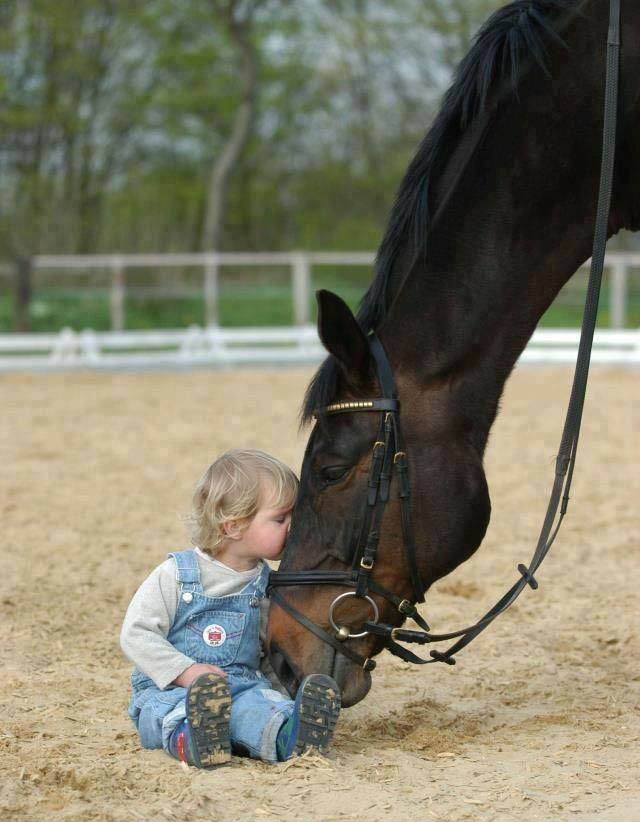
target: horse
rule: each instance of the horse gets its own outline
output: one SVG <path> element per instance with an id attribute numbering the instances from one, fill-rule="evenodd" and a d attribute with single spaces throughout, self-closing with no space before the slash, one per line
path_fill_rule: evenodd
<path id="1" fill-rule="evenodd" d="M 506 381 L 540 319 L 566 281 L 591 254 L 599 178 L 609 0 L 517 0 L 496 11 L 483 26 L 459 66 L 438 113 L 401 182 L 376 259 L 375 275 L 356 316 L 334 293 L 318 291 L 318 335 L 329 354 L 308 386 L 301 415 L 303 425 L 317 415 L 303 459 L 299 490 L 280 573 L 325 572 L 325 584 L 285 585 L 272 600 L 267 631 L 267 648 L 275 672 L 292 695 L 305 674 L 318 671 L 332 675 L 340 686 L 344 707 L 361 701 L 371 686 L 370 660 L 386 646 L 373 631 L 356 631 L 373 616 L 400 627 L 408 614 L 416 618 L 416 578 L 424 592 L 476 552 L 486 533 L 492 508 L 482 460 Z M 352 566 L 362 524 L 362 503 L 369 490 L 381 436 L 378 413 L 317 413 L 319 409 L 347 410 L 381 394 L 380 361 L 372 355 L 369 333 L 374 332 L 393 372 L 408 471 L 413 522 L 419 538 L 413 563 L 403 547 L 403 502 L 393 490 L 374 530 L 379 543 L 367 596 L 351 594 L 335 605 L 344 588 L 331 582 Z M 640 7 L 622 1 L 616 155 L 607 237 L 621 229 L 640 230 L 640 150 L 636 138 L 640 125 Z M 393 591 L 397 606 L 379 590 Z M 391 486 L 400 486 L 402 477 L 396 473 Z"/>

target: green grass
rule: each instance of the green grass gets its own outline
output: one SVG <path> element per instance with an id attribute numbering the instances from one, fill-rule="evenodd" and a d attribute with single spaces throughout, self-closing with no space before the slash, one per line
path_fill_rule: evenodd
<path id="1" fill-rule="evenodd" d="M 539 323 L 539 327 L 548 328 L 565 328 L 580 327 L 583 314 L 583 305 L 570 305 L 560 303 L 552 305 L 542 317 Z M 626 328 L 638 328 L 640 324 L 640 295 L 630 295 L 627 302 L 626 311 Z M 602 294 L 600 302 L 597 323 L 598 328 L 611 328 L 610 310 L 608 302 L 608 295 Z"/>
<path id="2" fill-rule="evenodd" d="M 31 330 L 35 332 L 55 332 L 67 326 L 77 331 L 90 327 L 97 331 L 108 330 L 110 326 L 109 295 L 107 290 L 95 290 L 51 288 L 37 291 L 31 303 L 30 316 Z M 290 325 L 293 320 L 293 306 L 289 284 L 254 283 L 250 284 L 222 284 L 219 303 L 219 323 L 226 327 Z M 202 297 L 172 298 L 142 298 L 128 296 L 125 303 L 125 329 L 181 328 L 194 324 L 205 325 L 205 306 Z M 344 277 L 330 273 L 322 276 L 314 276 L 313 288 L 328 288 L 335 291 L 355 310 L 366 285 L 355 278 L 346 283 Z M 540 320 L 540 327 L 579 327 L 582 315 L 582 306 L 557 301 Z M 14 305 L 12 295 L 0 295 L 0 332 L 11 332 L 14 328 Z M 631 293 L 627 306 L 627 327 L 640 327 L 640 294 Z M 604 289 L 602 296 L 598 322 L 599 327 L 609 327 L 608 291 Z M 312 296 L 309 307 L 310 320 L 315 323 L 316 303 Z"/>

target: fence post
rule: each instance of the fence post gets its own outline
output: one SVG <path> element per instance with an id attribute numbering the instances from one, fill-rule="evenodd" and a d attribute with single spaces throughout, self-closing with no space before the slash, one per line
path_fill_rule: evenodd
<path id="1" fill-rule="evenodd" d="M 124 311 L 125 289 L 125 276 L 124 267 L 121 258 L 114 256 L 111 266 L 112 273 L 110 301 L 111 330 L 116 331 L 122 331 L 124 328 Z"/>
<path id="2" fill-rule="evenodd" d="M 30 329 L 29 306 L 32 295 L 32 282 L 33 262 L 30 257 L 18 257 L 16 261 L 16 277 L 15 281 L 16 291 L 15 316 L 15 330 L 18 332 L 28 332 Z"/>
<path id="3" fill-rule="evenodd" d="M 310 261 L 308 255 L 303 252 L 294 252 L 292 255 L 292 286 L 294 325 L 305 325 L 309 323 L 309 294 L 311 277 L 310 266 Z"/>
<path id="4" fill-rule="evenodd" d="M 205 301 L 205 325 L 208 327 L 219 325 L 218 307 L 219 295 L 218 266 L 218 256 L 214 251 L 207 255 L 207 260 L 205 264 L 204 291 Z"/>
<path id="5" fill-rule="evenodd" d="M 620 260 L 613 263 L 611 267 L 610 296 L 610 326 L 615 329 L 624 329 L 626 322 L 626 264 L 624 260 Z"/>

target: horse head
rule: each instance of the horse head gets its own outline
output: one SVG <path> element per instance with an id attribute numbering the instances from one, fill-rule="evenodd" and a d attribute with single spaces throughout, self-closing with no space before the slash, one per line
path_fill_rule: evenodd
<path id="1" fill-rule="evenodd" d="M 384 444 L 387 409 L 378 399 L 383 392 L 370 344 L 347 306 L 334 293 L 318 291 L 320 336 L 331 357 L 313 382 L 307 397 L 307 416 L 318 413 L 302 464 L 300 489 L 293 515 L 293 522 L 280 573 L 308 572 L 310 585 L 285 587 L 280 607 L 272 605 L 269 636 L 271 660 L 281 681 L 294 693 L 305 672 L 327 671 L 339 682 L 345 706 L 361 700 L 371 685 L 367 661 L 382 649 L 382 640 L 361 630 L 374 614 L 385 624 L 399 626 L 407 616 L 398 604 L 414 602 L 436 579 L 448 573 L 473 552 L 482 541 L 489 519 L 490 506 L 481 455 L 465 431 L 464 421 L 435 391 L 428 414 L 430 437 L 425 439 L 424 396 L 399 369 L 397 373 L 397 402 L 402 414 L 402 453 L 396 439 L 385 458 Z M 399 459 L 411 454 L 409 482 L 413 516 L 423 525 L 428 522 L 427 537 L 408 551 L 403 518 Z M 375 559 L 375 589 L 366 588 L 368 598 L 344 597 L 344 589 L 331 583 L 331 574 L 366 568 L 368 577 L 373 573 L 372 542 Z M 391 480 L 386 500 L 371 505 L 372 474 L 378 461 L 378 475 L 387 471 Z M 291 613 L 290 608 L 324 630 L 324 637 L 312 634 Z M 339 627 L 349 634 L 348 645 L 328 644 L 329 634 Z M 319 413 L 330 398 L 330 408 L 341 413 Z M 322 583 L 316 584 L 318 568 L 325 572 Z"/>

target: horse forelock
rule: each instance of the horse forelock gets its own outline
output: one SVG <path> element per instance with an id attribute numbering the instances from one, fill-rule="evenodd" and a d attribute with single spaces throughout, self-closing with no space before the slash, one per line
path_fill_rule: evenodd
<path id="1" fill-rule="evenodd" d="M 301 427 L 310 422 L 316 410 L 331 403 L 336 396 L 339 380 L 339 366 L 336 359 L 331 355 L 323 361 L 310 382 L 305 394 L 301 411 Z"/>

